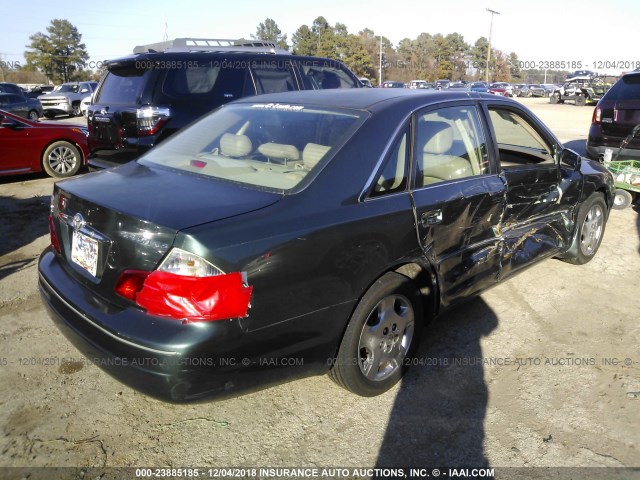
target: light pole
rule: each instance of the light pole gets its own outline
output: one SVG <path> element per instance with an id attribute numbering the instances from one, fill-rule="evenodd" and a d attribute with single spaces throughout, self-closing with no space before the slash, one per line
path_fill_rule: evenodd
<path id="1" fill-rule="evenodd" d="M 488 47 L 487 60 L 485 74 L 485 80 L 488 84 L 489 78 L 489 65 L 491 52 L 492 32 L 493 17 L 497 14 L 499 15 L 501 13 L 488 8 L 486 10 L 491 13 L 490 30 L 489 34 Z"/>
<path id="2" fill-rule="evenodd" d="M 379 87 L 382 86 L 382 34 L 380 37 L 380 42 L 379 61 L 379 80 L 378 85 Z"/>

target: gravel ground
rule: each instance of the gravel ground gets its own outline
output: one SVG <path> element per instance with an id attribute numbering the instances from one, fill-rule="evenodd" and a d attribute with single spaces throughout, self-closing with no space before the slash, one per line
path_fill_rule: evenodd
<path id="1" fill-rule="evenodd" d="M 545 261 L 439 319 L 427 328 L 418 355 L 418 361 L 401 384 L 382 396 L 366 399 L 349 395 L 324 376 L 304 379 L 228 400 L 187 406 L 165 404 L 128 389 L 85 360 L 56 329 L 45 312 L 37 293 L 37 256 L 48 243 L 47 216 L 52 179 L 31 176 L 0 179 L 0 437 L 0 478 L 135 478 L 135 472 L 109 469 L 115 467 L 342 467 L 347 468 L 410 467 L 495 468 L 497 478 L 544 478 L 552 473 L 532 467 L 640 467 L 640 328 L 639 324 L 640 208 L 612 212 L 598 257 L 584 267 L 553 260 Z M 541 98 L 524 100 L 562 139 L 576 149 L 583 149 L 593 108 L 551 104 Z M 640 478 L 640 470 L 568 470 L 563 478 L 614 478 Z M 36 467 L 69 467 L 57 472 Z M 292 477 L 277 471 L 273 476 Z"/>

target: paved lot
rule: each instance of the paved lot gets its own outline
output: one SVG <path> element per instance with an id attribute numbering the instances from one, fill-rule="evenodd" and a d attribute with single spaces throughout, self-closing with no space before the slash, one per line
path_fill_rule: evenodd
<path id="1" fill-rule="evenodd" d="M 366 399 L 349 395 L 325 377 L 308 378 L 226 401 L 185 406 L 167 405 L 126 388 L 92 365 L 88 365 L 50 322 L 37 296 L 37 255 L 48 243 L 46 215 L 53 180 L 43 177 L 0 178 L 0 434 L 0 467 L 96 467 L 89 477 L 78 468 L 60 474 L 77 478 L 123 478 L 103 467 L 143 466 L 156 467 L 359 467 L 390 466 L 417 467 L 640 467 L 640 327 L 639 323 L 640 217 L 637 208 L 612 212 L 599 254 L 590 264 L 580 267 L 550 259 L 443 317 L 426 329 L 418 357 L 422 364 L 413 367 L 403 383 L 381 397 Z M 525 99 L 527 103 L 563 140 L 579 150 L 583 148 L 593 108 L 549 104 L 543 99 Z M 24 472 L 4 469 L 0 476 L 21 478 Z M 500 478 L 515 477 L 519 470 L 503 470 Z M 525 470 L 521 479 L 545 471 Z M 620 478 L 631 478 L 639 472 L 625 471 Z M 586 474 L 569 471 L 573 478 L 585 478 Z"/>

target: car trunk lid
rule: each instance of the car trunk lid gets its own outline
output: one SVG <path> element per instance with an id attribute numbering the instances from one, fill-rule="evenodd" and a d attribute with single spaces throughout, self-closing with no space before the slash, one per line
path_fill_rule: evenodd
<path id="1" fill-rule="evenodd" d="M 271 205 L 281 198 L 278 194 L 248 189 L 197 175 L 181 174 L 161 167 L 153 168 L 132 162 L 127 165 L 58 183 L 54 191 L 52 215 L 61 254 L 75 277 L 102 296 L 117 303 L 124 302 L 113 291 L 119 277 L 125 270 L 153 271 L 170 249 L 179 230 L 239 215 Z"/>

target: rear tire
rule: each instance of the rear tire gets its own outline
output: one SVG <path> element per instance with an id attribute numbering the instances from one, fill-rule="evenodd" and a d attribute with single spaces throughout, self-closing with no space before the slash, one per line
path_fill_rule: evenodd
<path id="1" fill-rule="evenodd" d="M 28 117 L 27 115 L 28 120 L 35 121 L 36 121 L 39 119 L 39 115 L 37 111 L 36 110 L 32 110 L 28 112 Z"/>
<path id="2" fill-rule="evenodd" d="M 577 221 L 578 229 L 575 240 L 577 243 L 577 257 L 562 259 L 569 263 L 580 265 L 586 264 L 593 259 L 602 241 L 606 225 L 607 217 L 607 208 L 603 196 L 599 193 L 594 193 L 580 208 Z"/>
<path id="3" fill-rule="evenodd" d="M 336 383 L 355 394 L 367 397 L 378 395 L 390 389 L 401 379 L 407 368 L 407 364 L 419 342 L 422 325 L 422 308 L 419 294 L 409 278 L 394 272 L 389 272 L 381 277 L 372 285 L 359 302 L 351 317 L 329 375 Z"/>
<path id="4" fill-rule="evenodd" d="M 75 175 L 78 171 L 82 162 L 82 157 L 80 152 L 76 146 L 66 141 L 57 141 L 48 146 L 44 152 L 42 158 L 42 165 L 45 172 L 50 176 L 56 178 L 66 178 Z"/>
<path id="5" fill-rule="evenodd" d="M 550 103 L 553 104 L 558 104 L 559 102 L 559 95 L 554 93 L 555 94 L 550 95 Z"/>
<path id="6" fill-rule="evenodd" d="M 630 206 L 633 201 L 633 195 L 629 191 L 622 189 L 617 188 L 614 199 L 613 208 L 619 210 L 625 209 Z"/>
<path id="7" fill-rule="evenodd" d="M 575 100 L 575 104 L 578 106 L 585 106 L 586 104 L 586 98 L 582 95 L 578 95 Z"/>

